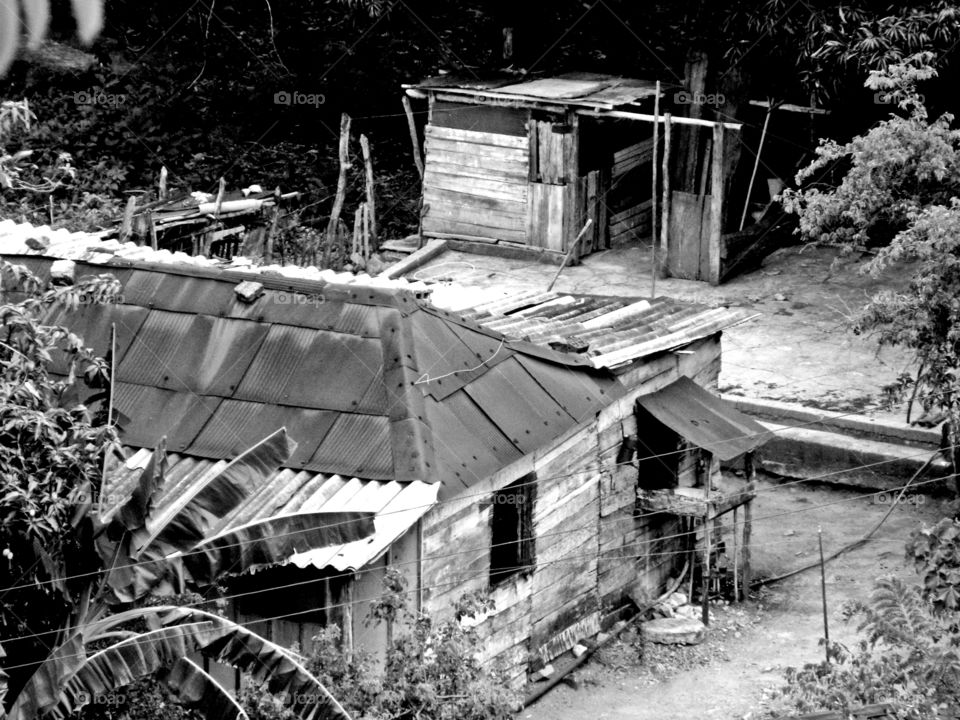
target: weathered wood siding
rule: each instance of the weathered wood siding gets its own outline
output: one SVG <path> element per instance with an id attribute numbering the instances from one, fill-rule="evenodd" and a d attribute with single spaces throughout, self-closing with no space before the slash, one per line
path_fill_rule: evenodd
<path id="1" fill-rule="evenodd" d="M 630 465 L 617 466 L 616 456 L 623 439 L 637 432 L 634 408 L 637 396 L 655 391 L 685 375 L 714 390 L 719 373 L 719 335 L 690 345 L 693 354 L 665 353 L 629 369 L 622 377 L 631 391 L 556 441 L 552 446 L 530 454 L 464 492 L 462 496 L 436 506 L 424 517 L 421 576 L 424 609 L 433 614 L 450 614 L 454 602 L 465 592 L 488 589 L 492 506 L 486 498 L 515 480 L 535 472 L 537 485 L 534 518 L 536 538 L 536 566 L 533 572 L 507 581 L 490 592 L 496 607 L 476 625 L 484 646 L 483 660 L 502 664 L 514 684 L 522 684 L 529 669 L 550 660 L 613 621 L 616 611 L 629 600 L 640 601 L 657 593 L 683 560 L 679 522 L 672 516 L 636 513 L 636 469 Z"/>
<path id="2" fill-rule="evenodd" d="M 529 142 L 527 137 L 446 127 L 430 124 L 426 127 L 425 152 L 424 202 L 426 209 L 423 224 L 424 234 L 523 243 L 527 242 Z"/>

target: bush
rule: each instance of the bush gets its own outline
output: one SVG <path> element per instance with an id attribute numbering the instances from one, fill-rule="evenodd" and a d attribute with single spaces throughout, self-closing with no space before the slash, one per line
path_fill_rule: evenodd
<path id="1" fill-rule="evenodd" d="M 482 667 L 477 659 L 480 648 L 476 632 L 465 621 L 490 607 L 486 599 L 476 595 L 465 595 L 454 609 L 453 618 L 437 622 L 422 613 L 414 617 L 405 606 L 406 586 L 403 577 L 397 571 L 389 571 L 384 580 L 385 592 L 366 621 L 387 626 L 389 639 L 395 625 L 404 619 L 410 621 L 408 631 L 389 641 L 385 660 L 382 664 L 361 649 L 351 651 L 342 646 L 340 628 L 332 625 L 313 638 L 313 647 L 306 666 L 338 700 L 351 715 L 359 720 L 380 720 L 410 718 L 425 720 L 508 720 L 519 706 L 519 697 L 508 689 L 504 678 L 497 670 Z M 265 688 L 253 685 L 243 691 L 241 701 L 251 720 L 291 720 L 292 716 Z"/>

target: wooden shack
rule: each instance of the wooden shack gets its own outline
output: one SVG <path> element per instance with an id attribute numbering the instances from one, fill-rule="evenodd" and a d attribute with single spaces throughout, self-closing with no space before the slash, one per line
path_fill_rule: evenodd
<path id="1" fill-rule="evenodd" d="M 730 168 L 725 164 L 724 129 L 739 129 L 740 125 L 686 116 L 690 108 L 679 88 L 650 81 L 590 73 L 568 73 L 552 77 L 472 79 L 447 75 L 404 86 L 408 95 L 428 100 L 423 187 L 422 230 L 424 237 L 447 239 L 455 249 L 560 262 L 573 247 L 575 258 L 606 248 L 637 244 L 656 247 L 655 260 L 660 274 L 719 283 L 728 268 L 726 194 Z M 582 240 L 573 244 L 588 220 L 592 221 Z M 682 135 L 674 128 L 671 154 L 671 126 L 684 126 Z"/>
<path id="2" fill-rule="evenodd" d="M 649 233 L 651 218 L 650 162 L 653 156 L 653 127 L 605 127 L 583 111 L 602 113 L 619 107 L 652 110 L 656 87 L 654 82 L 587 73 L 570 73 L 556 77 L 518 81 L 515 77 L 484 81 L 468 81 L 443 75 L 409 87 L 407 91 L 429 100 L 429 117 L 425 132 L 424 233 L 428 237 L 453 239 L 469 248 L 471 243 L 499 243 L 559 257 L 567 251 L 588 217 L 594 221 L 588 236 L 579 243 L 583 254 L 626 240 L 629 233 Z"/>
<path id="3" fill-rule="evenodd" d="M 389 567 L 407 576 L 411 607 L 441 618 L 467 591 L 489 592 L 494 608 L 477 622 L 486 662 L 502 665 L 514 685 L 662 592 L 697 552 L 708 572 L 716 517 L 753 499 L 751 485 L 740 479 L 724 493 L 708 490 L 722 460 L 750 452 L 764 440 L 764 429 L 715 397 L 723 329 L 744 319 L 737 311 L 675 302 L 526 291 L 464 306 L 438 305 L 403 283 L 341 282 L 314 277 L 152 262 L 145 260 L 74 261 L 71 277 L 110 272 L 123 286 L 119 302 L 56 308 L 48 320 L 74 329 L 98 353 L 115 344 L 115 409 L 127 419 L 121 431 L 130 469 L 146 467 L 160 439 L 166 437 L 169 488 L 201 481 L 206 472 L 283 426 L 298 445 L 295 452 L 231 517 L 238 523 L 289 513 L 338 510 L 374 513 L 375 536 L 340 546 L 304 549 L 282 564 L 233 581 L 229 614 L 282 644 L 297 643 L 306 652 L 321 625 L 336 623 L 346 644 L 382 654 L 392 631 L 365 621 Z M 29 228 L 0 226 L 0 254 L 50 280 L 55 260 L 31 246 Z M 232 683 L 233 672 L 220 667 L 217 677 Z M 748 523 L 731 528 L 742 538 Z M 66 372 L 59 357 L 52 371 Z"/>

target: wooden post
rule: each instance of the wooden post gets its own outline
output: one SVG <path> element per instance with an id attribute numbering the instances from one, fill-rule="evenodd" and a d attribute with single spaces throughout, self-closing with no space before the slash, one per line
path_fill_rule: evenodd
<path id="1" fill-rule="evenodd" d="M 659 137 L 659 115 L 660 93 L 660 81 L 656 80 L 655 90 L 653 136 L 653 146 L 651 162 L 652 181 L 651 202 L 651 292 L 651 300 L 656 296 L 656 279 L 658 274 L 657 261 L 657 192 L 658 170 L 657 156 Z"/>
<path id="2" fill-rule="evenodd" d="M 158 200 L 166 200 L 168 196 L 168 189 L 167 185 L 168 179 L 168 171 L 166 167 L 162 166 L 159 176 L 158 189 Z"/>
<path id="3" fill-rule="evenodd" d="M 279 222 L 280 206 L 279 202 L 281 193 L 278 185 L 274 192 L 274 206 L 272 214 L 270 226 L 266 233 L 263 252 L 263 260 L 264 264 L 272 264 L 273 260 L 273 253 L 275 238 Z"/>
<path id="4" fill-rule="evenodd" d="M 156 223 L 154 215 L 152 210 L 147 210 L 147 221 L 149 226 L 149 230 L 152 250 L 158 250 L 158 241 Z"/>
<path id="5" fill-rule="evenodd" d="M 739 575 L 739 550 L 738 537 L 739 533 L 738 522 L 738 507 L 735 505 L 732 511 L 733 523 L 732 537 L 733 551 L 733 603 L 739 603 L 740 598 Z"/>
<path id="6" fill-rule="evenodd" d="M 326 231 L 326 244 L 328 248 L 332 246 L 337 234 L 339 222 L 346 196 L 347 180 L 347 174 L 352 166 L 349 157 L 349 139 L 351 120 L 348 114 L 343 113 L 341 117 L 341 124 L 339 148 L 339 160 L 340 166 L 336 192 Z"/>
<path id="7" fill-rule="evenodd" d="M 760 162 L 761 153 L 764 145 L 770 119 L 773 108 L 773 103 L 768 104 L 760 139 L 755 157 L 755 160 L 745 199 L 743 212 L 738 230 L 743 230 L 748 212 L 753 187 Z"/>
<path id="8" fill-rule="evenodd" d="M 363 222 L 363 207 L 362 204 L 355 210 L 354 217 L 352 243 L 350 257 L 350 262 L 355 262 L 353 258 L 358 254 L 361 242 L 361 238 Z"/>
<path id="9" fill-rule="evenodd" d="M 710 560 L 713 518 L 713 513 L 708 501 L 706 514 L 704 520 L 704 545 L 702 567 L 702 621 L 704 625 L 709 625 Z"/>
<path id="10" fill-rule="evenodd" d="M 752 505 L 754 499 L 750 496 L 744 505 L 742 548 L 743 561 L 741 574 L 744 600 L 748 600 L 752 582 L 751 561 Z M 748 496 L 753 493 L 755 486 L 755 450 L 745 454 L 745 473 L 748 483 L 744 491 Z"/>
<path id="11" fill-rule="evenodd" d="M 133 223 L 133 218 L 135 213 L 137 202 L 136 196 L 131 195 L 128 199 L 124 212 L 119 233 L 119 242 L 128 242 L 132 233 Z"/>
<path id="12" fill-rule="evenodd" d="M 368 138 L 361 133 L 360 142 L 364 161 L 366 176 L 366 216 L 368 220 L 368 231 L 365 235 L 368 254 L 371 247 L 376 247 L 378 238 L 378 227 L 376 217 L 375 188 L 371 148 Z"/>
<path id="13" fill-rule="evenodd" d="M 669 232 L 671 201 L 671 182 L 670 171 L 671 149 L 671 113 L 664 113 L 664 146 L 662 166 L 662 183 L 663 187 L 661 228 L 660 237 L 660 256 L 657 271 L 661 278 L 666 278 L 668 274 Z"/>
<path id="14" fill-rule="evenodd" d="M 721 243 L 723 231 L 724 185 L 723 149 L 724 129 L 722 123 L 717 123 L 713 129 L 713 141 L 711 204 L 711 220 L 708 250 L 709 268 L 709 281 L 711 285 L 719 285 L 721 268 Z"/>
<path id="15" fill-rule="evenodd" d="M 411 140 L 414 162 L 419 175 L 422 181 L 424 177 L 424 162 L 421 153 L 418 135 L 411 105 L 408 97 L 404 94 L 402 97 L 402 102 L 406 117 Z"/>
<path id="16" fill-rule="evenodd" d="M 690 565 L 690 573 L 689 586 L 687 596 L 689 603 L 692 603 L 693 597 L 696 556 L 696 518 L 691 516 L 686 518 L 686 529 L 688 533 L 688 553 Z"/>
<path id="17" fill-rule="evenodd" d="M 357 575 L 353 574 L 346 578 L 341 595 L 342 609 L 342 649 L 348 653 L 352 653 L 354 648 L 353 623 L 354 586 Z"/>
<path id="18" fill-rule="evenodd" d="M 365 263 L 369 260 L 371 243 L 371 226 L 372 222 L 371 215 L 371 208 L 369 204 L 365 202 L 362 206 L 363 210 L 363 231 L 362 235 L 363 241 L 361 254 Z"/>
<path id="19" fill-rule="evenodd" d="M 822 528 L 818 526 L 818 539 L 821 575 L 822 607 L 825 644 L 825 660 L 828 665 L 830 661 L 828 616 L 826 591 L 825 568 L 822 539 Z"/>

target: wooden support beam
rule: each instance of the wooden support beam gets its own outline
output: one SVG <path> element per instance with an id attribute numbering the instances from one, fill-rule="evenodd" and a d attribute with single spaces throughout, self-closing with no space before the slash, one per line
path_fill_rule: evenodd
<path id="1" fill-rule="evenodd" d="M 803 106 L 786 103 L 779 104 L 768 101 L 752 100 L 748 103 L 753 106 L 762 107 L 790 112 L 802 113 L 814 115 L 825 115 L 830 114 L 830 111 L 822 108 Z"/>
<path id="2" fill-rule="evenodd" d="M 724 188 L 725 184 L 724 169 L 724 125 L 716 124 L 713 129 L 713 145 L 711 177 L 711 220 L 708 250 L 709 272 L 708 279 L 711 285 L 719 285 L 721 268 L 721 243 L 723 232 Z"/>
<path id="3" fill-rule="evenodd" d="M 405 258 L 385 269 L 380 275 L 387 278 L 398 278 L 417 268 L 446 251 L 447 247 L 447 242 L 442 239 L 431 239 L 424 247 L 420 248 Z"/>
<path id="4" fill-rule="evenodd" d="M 744 505 L 742 548 L 743 559 L 742 566 L 742 583 L 744 599 L 748 601 L 752 580 L 751 556 L 752 510 L 753 496 L 751 496 Z M 745 454 L 745 474 L 748 482 L 745 492 L 753 494 L 755 488 L 756 470 L 755 472 L 756 459 L 755 450 Z"/>
<path id="5" fill-rule="evenodd" d="M 739 508 L 735 506 L 732 511 L 733 525 L 732 537 L 733 573 L 733 603 L 739 603 L 740 599 L 739 574 L 739 549 L 738 536 L 739 532 L 738 523 Z"/>
<path id="6" fill-rule="evenodd" d="M 655 297 L 656 291 L 656 280 L 658 275 L 657 260 L 657 201 L 658 167 L 656 159 L 659 137 L 659 119 L 660 81 L 657 80 L 656 87 L 654 115 L 656 119 L 653 128 L 653 155 L 651 161 L 652 182 L 651 199 L 651 250 L 652 254 L 651 273 L 651 299 Z"/>
<path id="7" fill-rule="evenodd" d="M 625 111 L 606 111 L 578 110 L 577 114 L 583 116 L 616 118 L 652 122 L 664 122 L 664 117 L 658 118 L 654 115 Z M 734 130 L 738 131 L 742 129 L 742 123 L 718 122 L 697 118 L 692 118 L 677 116 L 672 119 L 673 124 L 714 128 L 719 125 L 728 130 Z"/>
<path id="8" fill-rule="evenodd" d="M 669 241 L 669 233 L 671 202 L 671 179 L 670 170 L 671 152 L 671 137 L 672 117 L 670 113 L 664 113 L 664 147 L 662 165 L 662 216 L 660 232 L 660 253 L 658 257 L 654 251 L 656 271 L 662 279 L 667 277 Z"/>
<path id="9" fill-rule="evenodd" d="M 702 580 L 701 584 L 702 600 L 702 621 L 705 626 L 709 624 L 710 561 L 711 545 L 713 525 L 713 513 L 708 504 L 707 514 L 704 519 L 704 546 L 702 560 Z"/>

